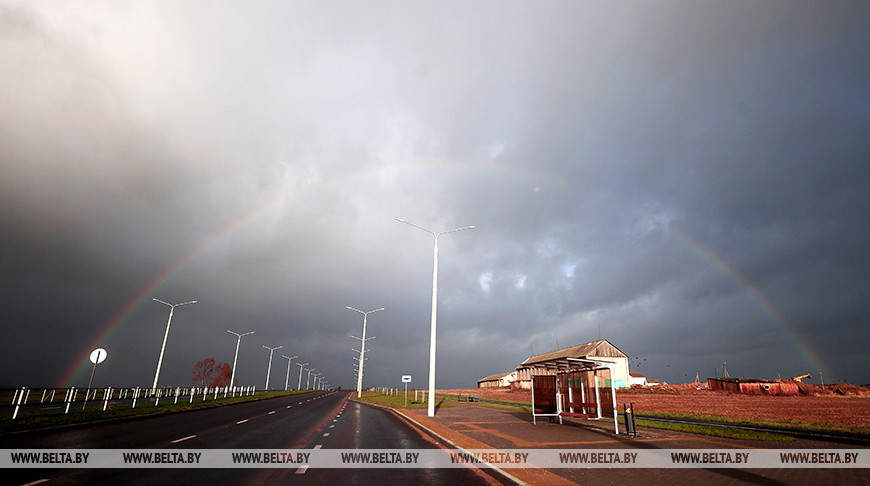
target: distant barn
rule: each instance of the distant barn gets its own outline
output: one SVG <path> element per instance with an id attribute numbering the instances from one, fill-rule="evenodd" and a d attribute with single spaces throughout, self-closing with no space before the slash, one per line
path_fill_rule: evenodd
<path id="1" fill-rule="evenodd" d="M 629 386 L 629 371 L 628 356 L 604 338 L 596 341 L 586 343 L 530 357 L 523 362 L 517 369 L 516 381 L 521 388 L 531 388 L 531 375 L 554 375 L 561 371 L 572 369 L 567 358 L 578 359 L 590 359 L 603 362 L 613 363 L 613 385 L 616 389 Z M 605 384 L 610 387 L 609 378 Z"/>

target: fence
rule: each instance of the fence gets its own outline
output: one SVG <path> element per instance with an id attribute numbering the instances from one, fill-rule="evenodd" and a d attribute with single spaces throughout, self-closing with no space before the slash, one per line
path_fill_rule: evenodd
<path id="1" fill-rule="evenodd" d="M 11 409 L 11 418 L 16 421 L 22 413 L 49 415 L 53 413 L 68 414 L 71 408 L 75 408 L 106 411 L 111 408 L 126 406 L 133 408 L 144 403 L 152 403 L 156 407 L 162 402 L 176 404 L 181 400 L 191 404 L 195 401 L 207 401 L 253 395 L 258 390 L 253 386 L 219 387 L 162 387 L 155 389 L 148 387 L 136 387 L 79 389 L 74 387 L 66 388 L 21 388 L 0 390 L 0 400 L 4 409 Z"/>

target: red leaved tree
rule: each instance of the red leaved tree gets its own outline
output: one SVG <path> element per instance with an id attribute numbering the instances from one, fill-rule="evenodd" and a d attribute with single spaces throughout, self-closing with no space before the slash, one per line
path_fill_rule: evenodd
<path id="1" fill-rule="evenodd" d="M 230 385 L 232 371 L 229 363 L 216 363 L 214 358 L 208 358 L 196 363 L 193 369 L 193 376 L 192 383 L 204 387 L 218 387 Z"/>

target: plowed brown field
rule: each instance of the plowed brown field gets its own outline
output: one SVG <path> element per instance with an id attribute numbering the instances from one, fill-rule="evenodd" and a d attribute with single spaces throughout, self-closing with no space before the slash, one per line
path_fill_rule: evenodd
<path id="1" fill-rule="evenodd" d="M 741 419 L 768 420 L 826 424 L 850 427 L 870 427 L 870 387 L 858 387 L 851 385 L 830 385 L 823 387 L 816 385 L 802 385 L 801 389 L 806 395 L 790 396 L 749 395 L 707 390 L 704 384 L 687 384 L 617 390 L 618 408 L 622 411 L 622 402 L 633 402 L 636 415 L 648 412 L 668 412 L 731 417 Z M 445 390 L 438 393 L 476 394 L 489 399 L 531 403 L 531 392 L 527 390 L 503 388 Z"/>

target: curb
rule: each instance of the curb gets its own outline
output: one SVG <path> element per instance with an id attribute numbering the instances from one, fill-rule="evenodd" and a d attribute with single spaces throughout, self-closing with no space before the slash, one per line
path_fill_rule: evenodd
<path id="1" fill-rule="evenodd" d="M 452 431 L 446 427 L 413 414 L 407 414 L 393 408 L 362 401 L 350 399 L 359 403 L 388 410 L 411 422 L 434 437 L 459 450 L 476 449 L 495 449 L 490 446 L 458 432 Z M 496 472 L 506 479 L 522 486 L 531 486 L 536 484 L 557 485 L 575 485 L 576 483 L 555 474 L 545 469 L 533 466 L 528 468 L 518 468 L 510 473 L 499 467 L 486 463 L 487 467 Z M 472 444 L 463 445 L 447 438 L 445 432 L 452 432 L 459 435 Z M 434 429 L 444 429 L 439 432 Z"/>

